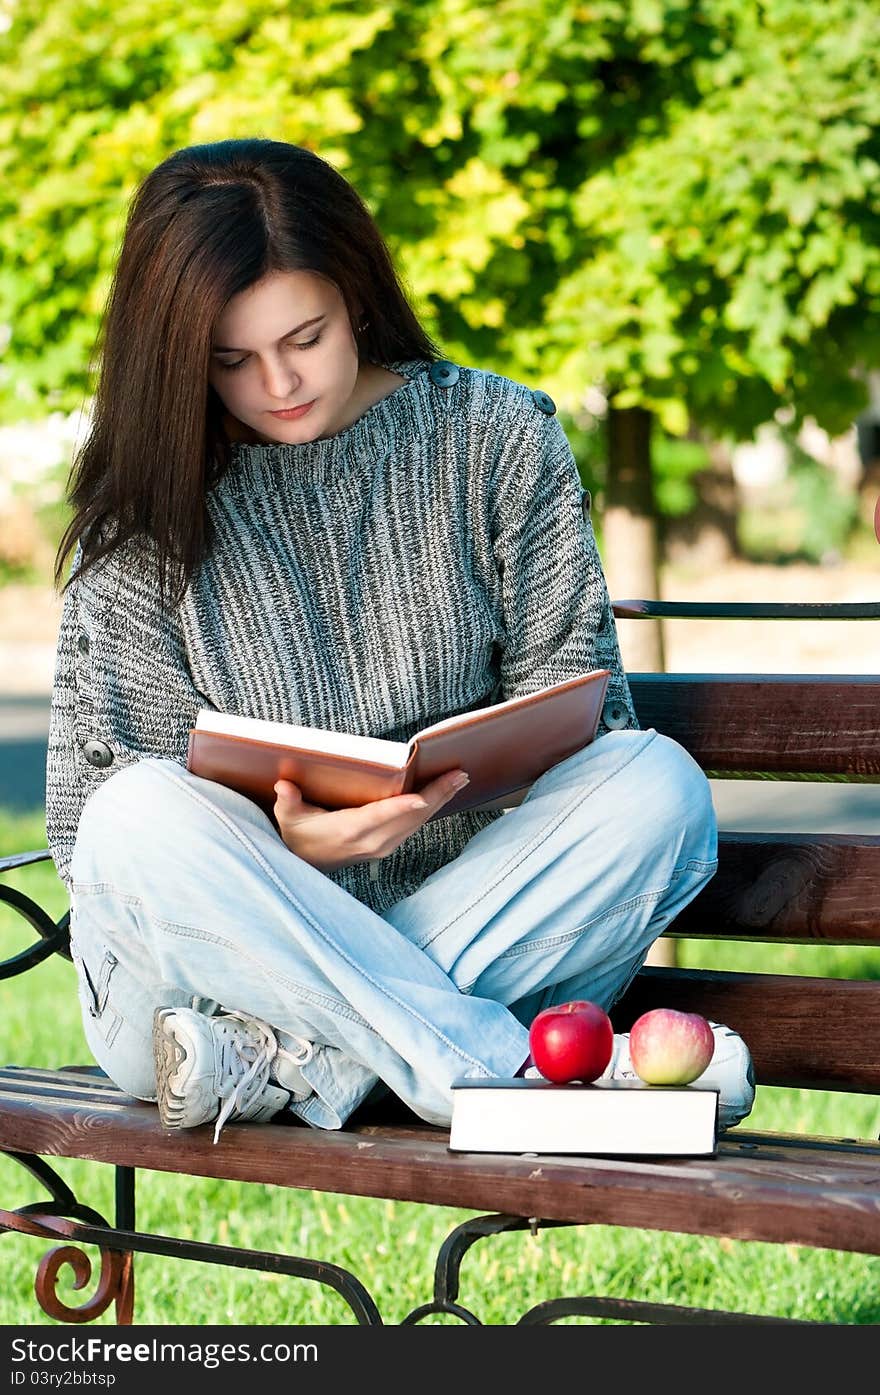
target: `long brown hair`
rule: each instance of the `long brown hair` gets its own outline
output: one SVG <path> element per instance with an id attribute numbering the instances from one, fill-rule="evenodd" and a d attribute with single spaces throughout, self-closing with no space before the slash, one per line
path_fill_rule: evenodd
<path id="1" fill-rule="evenodd" d="M 82 551 L 76 576 L 131 540 L 148 541 L 163 598 L 176 606 L 212 540 L 205 495 L 229 465 L 230 447 L 222 426 L 223 405 L 207 381 L 213 328 L 228 300 L 272 271 L 310 270 L 327 278 L 340 290 L 353 324 L 363 316 L 367 328 L 357 334 L 361 359 L 376 363 L 437 358 L 439 351 L 418 322 L 401 285 L 382 236 L 359 194 L 333 167 L 307 149 L 266 138 L 244 138 L 188 147 L 173 153 L 148 175 L 134 195 L 98 342 L 100 369 L 89 436 L 74 458 L 66 493 L 74 512 L 57 551 L 54 578 L 57 589 L 69 554 L 80 544 Z"/>

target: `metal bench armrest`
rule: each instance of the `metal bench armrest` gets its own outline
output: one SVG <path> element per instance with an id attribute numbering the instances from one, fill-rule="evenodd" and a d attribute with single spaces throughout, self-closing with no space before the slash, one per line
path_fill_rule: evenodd
<path id="1" fill-rule="evenodd" d="M 0 858 L 0 874 L 22 866 L 36 863 L 50 859 L 51 855 L 48 849 L 11 854 Z"/>
<path id="2" fill-rule="evenodd" d="M 632 599 L 612 602 L 616 619 L 670 618 L 738 619 L 819 620 L 861 620 L 880 619 L 880 602 L 800 603 L 731 603 L 718 601 L 706 602 L 682 602 L 662 600 Z"/>

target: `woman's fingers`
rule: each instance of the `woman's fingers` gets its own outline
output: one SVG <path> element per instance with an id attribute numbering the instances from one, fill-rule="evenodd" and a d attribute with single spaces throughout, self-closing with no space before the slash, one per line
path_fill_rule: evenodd
<path id="1" fill-rule="evenodd" d="M 298 786 L 291 781 L 287 780 L 278 780 L 274 786 L 274 791 L 277 797 L 287 803 L 295 803 L 302 800 L 302 796 Z"/>
<path id="2" fill-rule="evenodd" d="M 293 781 L 279 780 L 274 787 L 276 798 L 274 812 L 282 838 L 289 849 L 322 870 L 332 870 L 367 857 L 385 856 L 425 822 L 469 782 L 465 772 L 455 770 L 427 783 L 417 792 L 375 801 L 360 807 L 328 811 L 304 801 L 299 787 Z"/>
<path id="3" fill-rule="evenodd" d="M 455 794 L 469 782 L 469 776 L 461 770 L 448 772 L 425 785 L 411 800 L 410 807 L 416 810 L 424 809 L 433 811 L 449 801 Z"/>
<path id="4" fill-rule="evenodd" d="M 294 782 L 287 780 L 278 780 L 273 787 L 276 797 L 276 815 L 279 810 L 289 816 L 313 814 L 323 814 L 328 812 L 325 808 L 305 801 L 299 788 Z"/>
<path id="5" fill-rule="evenodd" d="M 420 790 L 407 795 L 395 796 L 364 806 L 363 810 L 373 810 L 380 815 L 384 814 L 394 818 L 414 814 L 426 817 L 449 801 L 458 790 L 468 783 L 468 778 L 463 771 L 448 772 L 423 786 Z"/>
<path id="6" fill-rule="evenodd" d="M 468 777 L 461 770 L 446 773 L 429 782 L 416 792 L 406 795 L 394 796 L 367 804 L 354 811 L 359 815 L 359 833 L 364 836 L 377 833 L 395 837 L 398 842 L 419 827 L 468 783 Z"/>

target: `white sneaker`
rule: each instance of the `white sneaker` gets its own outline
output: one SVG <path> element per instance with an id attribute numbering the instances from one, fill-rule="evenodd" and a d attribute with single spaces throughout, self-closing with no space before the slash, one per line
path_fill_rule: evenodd
<path id="1" fill-rule="evenodd" d="M 714 1054 L 707 1069 L 692 1082 L 694 1086 L 719 1090 L 719 1131 L 723 1131 L 736 1125 L 750 1113 L 755 1097 L 755 1084 L 752 1060 L 747 1045 L 738 1034 L 725 1025 L 711 1022 L 715 1043 Z M 629 1032 L 614 1035 L 614 1046 L 611 1061 L 600 1079 L 638 1079 L 632 1065 L 629 1052 Z"/>
<path id="2" fill-rule="evenodd" d="M 721 1024 L 710 1023 L 715 1039 L 715 1049 L 709 1067 L 691 1084 L 719 1091 L 719 1131 L 723 1131 L 736 1125 L 750 1113 L 755 1097 L 754 1071 L 750 1053 L 743 1039 L 731 1029 Z M 639 1078 L 632 1066 L 629 1051 L 629 1033 L 615 1033 L 611 1060 L 599 1080 L 631 1080 Z M 527 1078 L 540 1078 L 540 1071 L 531 1065 L 524 1073 Z"/>
<path id="3" fill-rule="evenodd" d="M 158 1008 L 153 1017 L 153 1045 L 159 1114 L 164 1128 L 191 1128 L 216 1119 L 213 1143 L 217 1144 L 222 1126 L 229 1120 L 267 1121 L 292 1100 L 304 1100 L 313 1092 L 297 1068 L 312 1059 L 312 1043 L 297 1038 L 302 1048 L 298 1056 L 280 1046 L 273 1029 L 259 1019 L 243 1012 L 227 1011 L 213 1015 L 191 1008 Z M 284 1088 L 278 1082 L 278 1068 L 283 1062 Z"/>

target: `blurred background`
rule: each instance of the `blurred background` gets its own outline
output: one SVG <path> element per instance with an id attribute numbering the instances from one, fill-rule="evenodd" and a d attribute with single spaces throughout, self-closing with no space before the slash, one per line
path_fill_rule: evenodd
<path id="1" fill-rule="evenodd" d="M 104 0 L 0 0 L 0 807 L 38 808 L 60 599 L 51 584 L 55 550 L 67 520 L 64 481 L 88 425 L 98 332 L 130 196 L 142 177 L 176 147 L 254 133 L 309 146 L 336 165 L 361 191 L 387 237 L 416 306 L 449 358 L 507 374 L 552 394 L 576 452 L 613 597 L 782 601 L 877 600 L 878 547 L 870 522 L 880 483 L 880 14 L 874 0 L 656 0 L 474 4 L 445 0 L 290 5 L 289 0 L 194 0 L 185 9 L 157 0 L 122 9 Z M 619 631 L 629 669 L 874 672 L 879 642 L 872 623 L 622 622 Z M 731 820 L 748 813 L 747 789 L 726 790 Z"/>

